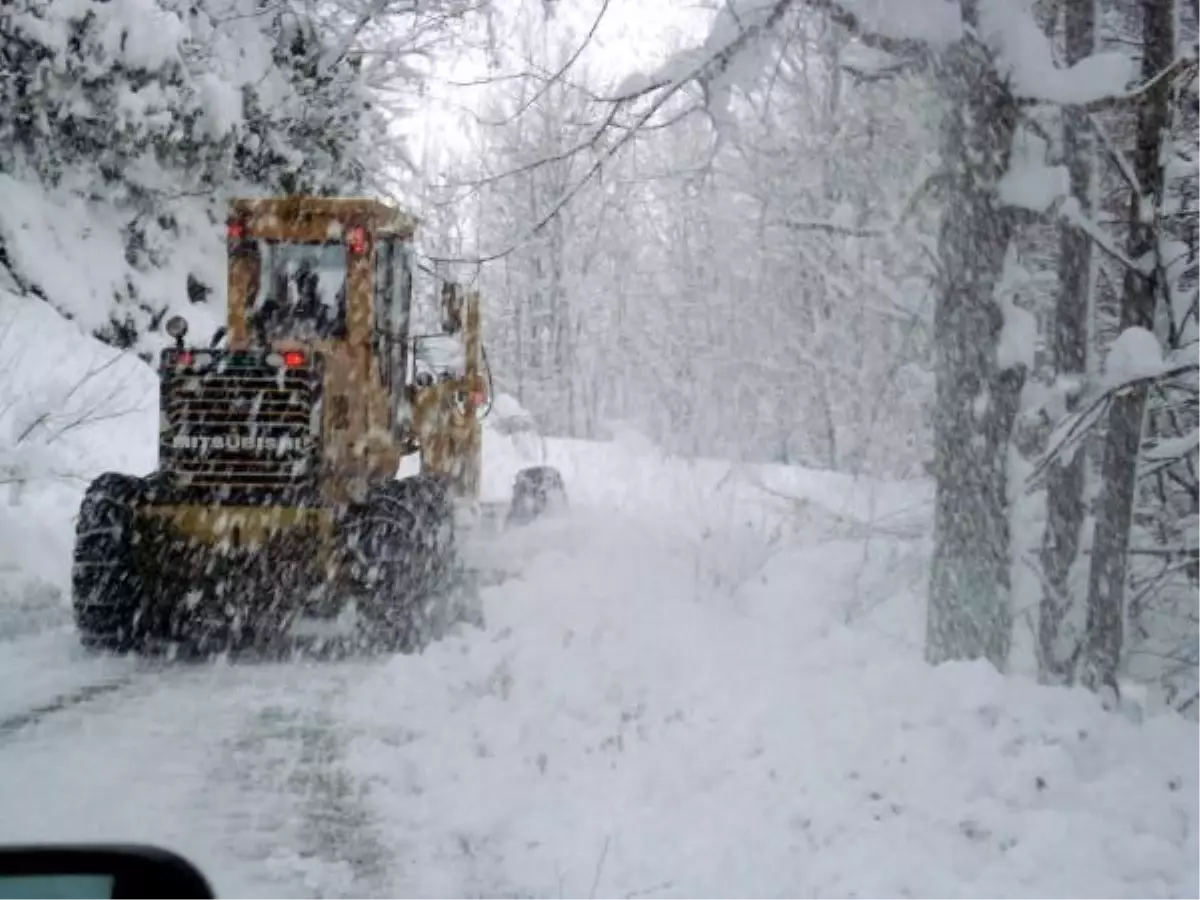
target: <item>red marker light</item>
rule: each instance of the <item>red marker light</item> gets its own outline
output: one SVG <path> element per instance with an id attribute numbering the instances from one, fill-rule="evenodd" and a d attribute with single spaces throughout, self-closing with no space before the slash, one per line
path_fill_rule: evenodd
<path id="1" fill-rule="evenodd" d="M 367 249 L 367 236 L 366 229 L 362 226 L 354 226 L 348 231 L 347 238 L 347 244 L 351 252 L 358 255 L 364 254 Z"/>
<path id="2" fill-rule="evenodd" d="M 285 366 L 289 368 L 296 368 L 304 365 L 306 360 L 305 354 L 301 351 L 295 350 L 290 350 L 283 353 L 283 361 Z"/>
<path id="3" fill-rule="evenodd" d="M 239 220 L 228 223 L 227 230 L 228 239 L 233 240 L 241 240 L 245 235 L 245 224 Z"/>
<path id="4" fill-rule="evenodd" d="M 485 396 L 483 392 L 473 392 L 471 395 L 471 401 L 473 406 L 477 409 L 485 405 Z"/>
<path id="5" fill-rule="evenodd" d="M 191 366 L 194 361 L 194 355 L 192 351 L 182 351 L 177 354 L 176 361 L 179 366 Z"/>

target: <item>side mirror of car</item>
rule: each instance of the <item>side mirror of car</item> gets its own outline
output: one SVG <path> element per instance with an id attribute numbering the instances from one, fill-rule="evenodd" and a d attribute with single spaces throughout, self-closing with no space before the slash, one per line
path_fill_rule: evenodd
<path id="1" fill-rule="evenodd" d="M 0 898 L 91 898 L 95 900 L 116 900 L 120 898 L 193 898 L 204 900 L 217 897 L 206 878 L 194 865 L 175 853 L 155 846 L 132 844 L 89 844 L 67 845 L 43 844 L 36 845 L 0 847 Z"/>

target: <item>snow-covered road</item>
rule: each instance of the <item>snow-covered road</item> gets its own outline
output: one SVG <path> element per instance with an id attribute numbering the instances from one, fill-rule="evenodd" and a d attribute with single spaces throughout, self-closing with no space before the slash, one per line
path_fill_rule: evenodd
<path id="1" fill-rule="evenodd" d="M 1136 727 L 1076 692 L 1046 690 L 973 664 L 929 669 L 919 659 L 920 541 L 876 538 L 869 548 L 840 534 L 836 515 L 808 516 L 807 534 L 778 537 L 771 522 L 746 518 L 711 485 L 671 504 L 654 504 L 662 473 L 617 494 L 564 465 L 579 488 L 570 515 L 506 534 L 477 551 L 486 564 L 502 564 L 511 576 L 484 591 L 489 627 L 449 639 L 418 657 L 332 662 L 169 664 L 86 658 L 62 626 L 12 637 L 0 649 L 0 841 L 88 839 L 150 840 L 180 850 L 207 870 L 222 896 L 1082 896 L 1196 896 L 1197 890 L 1197 731 L 1167 718 Z"/>
<path id="2" fill-rule="evenodd" d="M 141 663 L 94 683 L 109 690 L 64 692 L 61 704 L 41 704 L 32 722 L 9 715 L 7 730 L 0 723 L 0 800 L 3 840 L 144 840 L 180 849 L 207 870 L 223 896 L 381 896 L 387 894 L 387 870 L 378 840 L 373 843 L 370 813 L 361 803 L 366 788 L 349 775 L 342 756 L 347 732 L 339 726 L 340 706 L 367 671 L 365 665 L 166 665 Z M 59 668 L 72 651 L 60 643 Z M 82 677 L 88 668 L 80 664 L 73 672 Z"/>

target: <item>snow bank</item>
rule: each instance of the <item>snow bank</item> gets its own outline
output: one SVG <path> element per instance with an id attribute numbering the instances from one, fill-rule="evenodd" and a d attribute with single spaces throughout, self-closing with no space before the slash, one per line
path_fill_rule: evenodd
<path id="1" fill-rule="evenodd" d="M 18 566 L 26 574 L 65 587 L 69 573 L 74 517 L 87 482 L 105 470 L 147 473 L 155 464 L 158 405 L 156 374 L 136 356 L 117 351 L 85 335 L 42 300 L 0 292 L 0 474 L 0 480 L 9 482 L 0 497 L 0 565 Z"/>
<path id="2" fill-rule="evenodd" d="M 486 896 L 1193 896 L 1197 889 L 1197 731 L 1184 721 L 1165 716 L 1140 727 L 1103 711 L 1090 695 L 1002 677 L 981 662 L 929 668 L 921 661 L 919 636 L 888 627 L 898 618 L 919 622 L 920 605 L 895 597 L 847 627 L 842 604 L 861 561 L 861 546 L 819 542 L 742 589 L 756 597 L 738 613 L 710 604 L 693 590 L 692 559 L 662 522 L 580 513 L 511 539 L 521 574 L 487 592 L 489 631 L 432 648 L 419 659 L 398 659 L 357 686 L 348 702 L 350 766 L 372 784 L 371 806 L 383 830 L 410 861 L 391 888 L 399 895 Z M 873 575 L 876 593 L 896 590 L 893 566 L 882 559 Z"/>
<path id="3" fill-rule="evenodd" d="M 731 516 L 741 524 L 791 517 L 801 510 L 819 511 L 832 519 L 862 522 L 896 522 L 926 513 L 931 496 L 929 482 L 894 482 L 790 466 L 766 464 L 742 465 L 716 459 L 686 459 L 667 455 L 639 434 L 629 433 L 607 443 L 554 438 L 548 442 L 548 462 L 562 470 L 570 497 L 593 507 L 642 515 L 653 514 L 702 529 L 712 524 L 729 525 Z"/>

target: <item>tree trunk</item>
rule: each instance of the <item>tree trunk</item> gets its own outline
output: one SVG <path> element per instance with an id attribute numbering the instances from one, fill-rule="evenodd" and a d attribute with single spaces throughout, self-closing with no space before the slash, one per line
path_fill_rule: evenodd
<path id="1" fill-rule="evenodd" d="M 1047 683 L 1066 683 L 1071 681 L 1082 635 L 1070 616 L 1077 603 L 1070 577 L 1077 562 L 1086 510 L 1084 496 L 1086 457 L 1082 450 L 1052 463 L 1047 474 L 1047 519 L 1040 556 L 1044 579 L 1038 619 L 1039 675 Z M 1070 384 L 1065 410 L 1073 412 L 1086 371 L 1091 257 L 1091 240 L 1076 226 L 1065 223 L 1060 226 L 1059 275 L 1053 330 L 1054 370 L 1060 385 Z M 1063 140 L 1072 196 L 1077 199 L 1085 215 L 1090 213 L 1092 150 L 1085 111 L 1067 106 L 1063 111 Z M 1096 0 L 1067 0 L 1065 11 L 1065 48 L 1067 65 L 1074 65 L 1094 51 Z"/>
<path id="2" fill-rule="evenodd" d="M 1009 524 L 1007 494 L 1007 453 L 1024 372 L 999 369 L 996 347 L 1004 319 L 994 296 L 1015 222 L 1015 211 L 1000 204 L 994 187 L 1006 168 L 1018 111 L 982 45 L 967 37 L 946 51 L 940 60 L 939 83 L 946 99 L 941 150 L 947 194 L 939 235 L 940 272 L 935 312 L 937 403 L 934 428 L 935 472 L 935 546 L 928 605 L 926 656 L 930 662 L 985 657 L 1002 670 L 1006 665 L 1011 636 Z M 975 21 L 972 4 L 963 3 L 968 22 Z"/>
<path id="3" fill-rule="evenodd" d="M 1124 604 L 1128 549 L 1147 389 L 1144 382 L 1116 395 L 1109 408 L 1102 464 L 1102 489 L 1089 574 L 1086 629 L 1080 678 L 1090 689 L 1118 694 L 1117 680 L 1124 637 Z M 1137 142 L 1132 164 L 1143 195 L 1131 197 L 1128 252 L 1132 260 L 1153 259 L 1159 224 L 1154 213 L 1163 195 L 1163 173 L 1160 161 L 1163 140 L 1169 125 L 1170 79 L 1158 77 L 1172 62 L 1174 51 L 1174 4 L 1155 0 L 1142 0 L 1143 32 L 1142 80 L 1159 79 L 1144 94 L 1138 105 Z M 1123 281 L 1120 320 L 1121 331 L 1134 326 L 1154 331 L 1156 304 L 1161 288 L 1155 267 L 1145 272 L 1127 270 Z"/>

